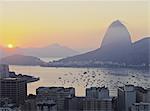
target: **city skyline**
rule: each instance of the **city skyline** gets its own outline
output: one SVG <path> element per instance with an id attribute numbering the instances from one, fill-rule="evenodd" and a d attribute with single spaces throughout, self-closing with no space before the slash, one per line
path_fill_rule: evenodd
<path id="1" fill-rule="evenodd" d="M 150 0 L 0 0 L 0 111 L 150 111 Z"/>

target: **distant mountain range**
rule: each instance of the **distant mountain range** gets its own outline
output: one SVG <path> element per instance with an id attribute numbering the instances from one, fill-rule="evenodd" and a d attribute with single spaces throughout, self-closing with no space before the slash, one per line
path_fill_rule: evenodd
<path id="1" fill-rule="evenodd" d="M 79 55 L 66 58 L 62 59 L 58 61 L 51 62 L 47 65 L 45 66 L 60 67 L 149 67 L 150 65 L 150 37 L 146 37 L 143 39 L 133 43 L 131 42 L 131 38 L 129 33 L 126 27 L 118 20 L 116 21 L 114 21 L 108 28 L 105 35 L 100 48 L 96 49 L 97 50 L 92 51 Z"/>
<path id="2" fill-rule="evenodd" d="M 18 47 L 10 49 L 8 48 L 0 47 L 0 57 L 5 57 L 14 55 L 18 54 L 16 55 L 25 55 L 37 57 L 43 58 L 46 57 L 66 57 L 73 56 L 79 54 L 78 52 L 74 50 L 67 47 L 62 46 L 58 44 L 53 44 L 45 47 L 37 48 L 20 48 Z"/>
<path id="3" fill-rule="evenodd" d="M 150 37 L 145 37 L 144 39 L 137 41 L 133 43 L 131 41 L 131 37 L 126 27 L 118 20 L 112 23 L 108 28 L 105 35 L 101 45 L 98 49 L 82 54 L 78 55 L 76 54 L 80 54 L 78 52 L 66 47 L 61 46 L 57 44 L 54 44 L 46 47 L 40 48 L 13 48 L 11 49 L 0 47 L 0 62 L 1 64 L 22 65 L 37 65 L 49 67 L 128 67 L 145 68 L 149 68 L 150 66 Z M 65 58 L 60 60 L 47 63 L 44 62 L 37 57 L 67 57 Z M 27 55 L 29 56 L 24 56 Z"/>

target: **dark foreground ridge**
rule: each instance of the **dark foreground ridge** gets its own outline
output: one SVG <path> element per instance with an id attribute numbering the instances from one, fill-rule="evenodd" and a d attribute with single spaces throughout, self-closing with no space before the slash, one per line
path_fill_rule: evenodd
<path id="1" fill-rule="evenodd" d="M 100 48 L 96 49 L 96 50 L 79 55 L 66 58 L 62 59 L 58 61 L 54 61 L 49 63 L 50 64 L 43 65 L 41 66 L 56 67 L 124 67 L 145 68 L 149 68 L 150 64 L 150 59 L 149 55 L 150 49 L 150 37 L 146 37 L 143 39 L 133 43 L 131 42 L 131 38 L 129 33 L 126 27 L 118 20 L 116 21 L 114 21 L 108 28 L 105 35 Z"/>
<path id="2" fill-rule="evenodd" d="M 35 66 L 44 65 L 45 63 L 45 62 L 36 57 L 31 56 L 19 55 L 11 55 L 13 56 L 8 56 L 1 59 L 0 60 L 1 64 L 14 65 L 22 65 Z"/>

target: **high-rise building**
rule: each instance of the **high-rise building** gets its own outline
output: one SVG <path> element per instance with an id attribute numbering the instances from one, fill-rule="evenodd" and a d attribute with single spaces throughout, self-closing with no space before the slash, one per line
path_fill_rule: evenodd
<path id="1" fill-rule="evenodd" d="M 109 92 L 108 88 L 104 87 L 90 87 L 92 88 L 87 88 L 86 91 L 86 97 L 89 98 L 103 99 L 109 98 Z"/>
<path id="2" fill-rule="evenodd" d="M 114 111 L 113 108 L 113 101 L 111 97 L 109 96 L 109 92 L 108 88 L 102 87 L 90 87 L 92 88 L 87 88 L 86 91 L 86 97 L 77 97 L 67 98 L 65 101 L 65 111 Z"/>
<path id="3" fill-rule="evenodd" d="M 118 111 L 131 111 L 131 107 L 133 103 L 136 103 L 136 91 L 134 86 L 132 85 L 126 85 L 126 86 L 118 88 Z"/>
<path id="4" fill-rule="evenodd" d="M 8 65 L 0 64 L 0 79 L 3 78 L 8 78 L 9 76 L 9 66 Z"/>
<path id="5" fill-rule="evenodd" d="M 126 86 L 118 88 L 118 102 L 117 100 L 118 106 L 117 104 L 118 108 L 118 111 L 132 111 L 130 110 L 135 111 L 150 111 L 146 109 L 150 108 L 149 107 L 150 99 L 150 89 L 145 89 L 141 87 L 137 86 L 130 85 L 126 85 Z M 140 110 L 137 110 L 138 109 Z"/>
<path id="6" fill-rule="evenodd" d="M 36 90 L 37 96 L 37 101 L 41 101 L 45 100 L 49 101 L 50 100 L 54 100 L 54 102 L 55 102 L 57 106 L 57 110 L 59 111 L 63 111 L 64 110 L 64 106 L 65 98 L 68 98 L 75 97 L 75 89 L 71 87 L 70 88 L 58 87 L 41 87 Z"/>
<path id="7" fill-rule="evenodd" d="M 0 97 L 3 98 L 7 98 L 11 100 L 12 102 L 13 103 L 17 105 L 23 104 L 26 98 L 27 94 L 27 85 L 26 81 L 18 78 L 19 79 L 15 78 L 2 78 L 4 79 L 0 79 Z"/>
<path id="8" fill-rule="evenodd" d="M 137 86 L 135 87 L 136 95 L 136 103 L 138 103 L 146 101 L 146 97 L 145 99 L 146 96 L 146 92 L 147 93 L 146 89 L 145 89 L 142 87 Z"/>

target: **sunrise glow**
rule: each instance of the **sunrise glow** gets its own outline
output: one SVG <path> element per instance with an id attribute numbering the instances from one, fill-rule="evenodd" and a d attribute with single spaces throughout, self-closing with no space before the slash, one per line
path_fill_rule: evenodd
<path id="1" fill-rule="evenodd" d="M 28 2 L 30 1 L 22 2 L 0 2 L 0 46 L 4 46 L 12 41 L 16 45 L 20 47 L 38 47 L 47 46 L 51 44 L 56 43 L 75 49 L 94 49 L 99 47 L 104 34 L 108 26 L 114 21 L 119 19 L 122 23 L 126 25 L 131 34 L 132 41 L 136 41 L 144 37 L 149 35 L 149 21 L 148 16 L 149 18 L 148 2 L 144 1 L 142 2 L 114 1 L 105 2 L 99 1 L 94 1 L 90 0 L 92 1 L 88 1 L 82 2 L 84 1 L 61 2 L 57 1 L 53 2 L 49 1 L 38 2 Z M 12 48 L 12 45 L 8 46 Z M 84 40 L 84 45 L 83 43 Z"/>
<path id="2" fill-rule="evenodd" d="M 11 49 L 11 48 L 15 48 L 14 47 L 12 44 L 8 44 L 7 47 Z"/>

